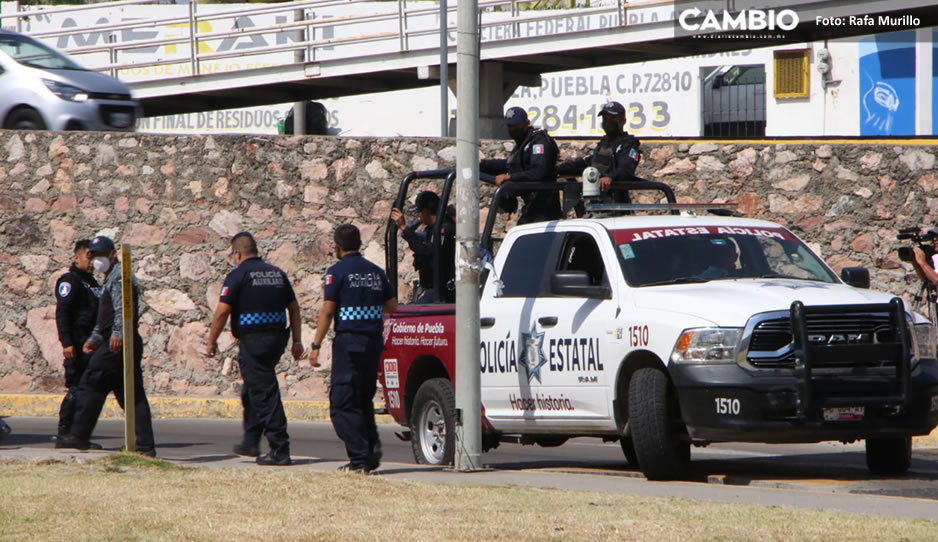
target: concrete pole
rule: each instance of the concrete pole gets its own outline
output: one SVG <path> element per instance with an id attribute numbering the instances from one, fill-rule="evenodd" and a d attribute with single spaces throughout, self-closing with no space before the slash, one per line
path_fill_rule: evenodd
<path id="1" fill-rule="evenodd" d="M 448 41 L 447 0 L 440 0 L 440 90 L 441 94 L 440 98 L 441 108 L 441 137 L 449 137 L 448 128 L 449 123 L 448 106 Z"/>
<path id="2" fill-rule="evenodd" d="M 469 472 L 481 468 L 480 331 L 479 288 L 479 133 L 478 129 L 479 101 L 478 77 L 480 59 L 478 17 L 478 0 L 459 0 L 457 16 L 457 124 L 456 196 L 457 200 L 456 303 L 456 325 L 455 396 L 457 410 L 455 464 L 456 471 Z"/>
<path id="3" fill-rule="evenodd" d="M 294 125 L 294 134 L 299 135 L 307 133 L 306 120 L 306 101 L 299 101 L 294 103 L 293 111 Z M 301 64 L 305 63 L 305 53 L 304 49 L 297 49 L 294 53 L 296 63 Z M 304 9 L 296 9 L 294 12 L 294 21 L 300 21 L 305 20 Z M 296 43 L 305 41 L 304 36 L 305 34 L 303 29 L 297 29 L 294 34 Z"/>

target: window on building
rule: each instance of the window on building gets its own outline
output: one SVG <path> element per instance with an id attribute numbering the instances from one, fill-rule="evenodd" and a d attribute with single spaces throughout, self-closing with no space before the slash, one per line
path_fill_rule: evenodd
<path id="1" fill-rule="evenodd" d="M 809 49 L 801 49 L 799 50 L 774 51 L 774 98 L 804 98 L 809 96 Z"/>

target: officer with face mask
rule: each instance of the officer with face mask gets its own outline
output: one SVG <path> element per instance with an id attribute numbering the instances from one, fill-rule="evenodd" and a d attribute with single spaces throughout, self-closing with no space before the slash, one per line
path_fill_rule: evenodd
<path id="1" fill-rule="evenodd" d="M 511 107 L 505 112 L 504 120 L 509 135 L 516 144 L 507 159 L 483 159 L 480 164 L 480 171 L 495 176 L 496 186 L 508 181 L 519 183 L 533 183 L 556 182 L 556 163 L 558 152 L 556 143 L 544 130 L 532 128 L 526 111 L 519 107 Z M 524 204 L 517 224 L 559 219 L 563 216 L 558 192 L 521 192 Z M 512 209 L 504 207 L 501 209 L 511 211 Z"/>
<path id="2" fill-rule="evenodd" d="M 635 172 L 641 158 L 640 140 L 624 130 L 626 124 L 625 109 L 619 102 L 611 101 L 601 106 L 600 113 L 604 135 L 597 145 L 592 155 L 586 158 L 580 158 L 564 161 L 556 167 L 560 175 L 580 175 L 587 166 L 597 167 L 600 173 L 600 190 L 607 191 L 613 182 L 636 180 Z M 616 194 L 616 201 L 626 200 L 628 196 Z"/>
<path id="3" fill-rule="evenodd" d="M 108 393 L 113 392 L 120 407 L 124 407 L 123 364 L 123 341 L 125 337 L 122 310 L 122 272 L 113 241 L 106 236 L 97 236 L 89 244 L 94 271 L 106 274 L 99 303 L 97 321 L 90 336 L 83 346 L 83 351 L 91 356 L 87 368 L 80 381 L 76 395 L 76 410 L 70 436 L 58 439 L 56 447 L 90 449 L 89 439 L 95 426 Z M 138 331 L 139 317 L 139 290 L 135 276 L 131 276 L 133 300 L 132 331 L 131 339 L 134 343 L 134 376 L 136 452 L 152 457 L 156 455 L 150 408 L 143 384 L 141 363 L 143 343 Z"/>

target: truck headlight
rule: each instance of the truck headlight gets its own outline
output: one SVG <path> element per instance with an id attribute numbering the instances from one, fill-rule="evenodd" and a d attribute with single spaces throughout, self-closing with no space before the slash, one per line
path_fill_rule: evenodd
<path id="1" fill-rule="evenodd" d="M 934 326 L 929 323 L 923 323 L 912 326 L 912 347 L 914 355 L 917 360 L 924 359 L 936 359 L 936 347 L 938 347 L 938 337 Z"/>
<path id="2" fill-rule="evenodd" d="M 42 79 L 47 88 L 54 94 L 60 98 L 69 101 L 81 103 L 87 101 L 89 97 L 87 92 L 77 87 L 56 81 L 46 79 Z"/>
<path id="3" fill-rule="evenodd" d="M 738 343 L 743 329 L 737 328 L 704 328 L 684 331 L 678 340 L 671 354 L 671 361 L 677 363 L 735 363 Z"/>

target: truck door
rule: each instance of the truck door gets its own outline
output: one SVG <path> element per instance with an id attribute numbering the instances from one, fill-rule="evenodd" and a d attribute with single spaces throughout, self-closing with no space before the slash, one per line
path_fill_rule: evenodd
<path id="1" fill-rule="evenodd" d="M 546 362 L 540 370 L 535 404 L 539 418 L 562 427 L 596 428 L 605 426 L 612 421 L 610 406 L 612 400 L 610 396 L 617 363 L 615 347 L 607 333 L 612 333 L 619 312 L 614 288 L 610 288 L 618 272 L 618 264 L 609 242 L 597 242 L 595 235 L 606 235 L 604 230 L 593 232 L 564 232 L 559 248 L 547 264 L 548 276 L 557 271 L 575 271 L 587 273 L 591 287 L 606 287 L 604 294 L 597 293 L 602 288 L 592 288 L 590 292 L 560 295 L 552 291 L 538 297 L 534 304 L 532 319 L 543 336 L 543 352 Z"/>
<path id="2" fill-rule="evenodd" d="M 486 416 L 497 429 L 504 431 L 519 431 L 531 426 L 541 413 L 537 408 L 537 395 L 546 370 L 545 344 L 539 343 L 543 338 L 543 329 L 534 311 L 535 301 L 550 292 L 550 272 L 557 257 L 563 235 L 556 232 L 533 232 L 516 238 L 498 252 L 495 263 L 496 273 L 489 273 L 480 303 L 481 331 L 481 397 Z"/>

